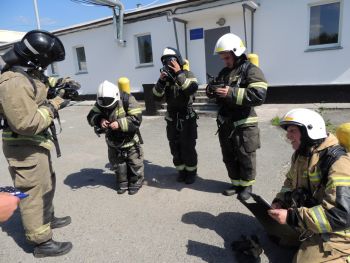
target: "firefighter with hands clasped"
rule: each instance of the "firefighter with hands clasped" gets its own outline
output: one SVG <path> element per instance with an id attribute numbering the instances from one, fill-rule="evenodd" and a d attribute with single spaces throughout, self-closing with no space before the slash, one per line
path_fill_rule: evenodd
<path id="1" fill-rule="evenodd" d="M 235 35 L 231 33 L 222 36 L 217 42 L 215 48 L 215 54 L 218 54 L 224 63 L 225 67 L 221 70 L 217 78 L 209 83 L 206 89 L 208 98 L 215 98 L 219 108 L 217 118 L 219 140 L 225 165 L 232 183 L 232 187 L 224 191 L 223 194 L 229 196 L 237 194 L 240 200 L 245 200 L 249 199 L 256 176 L 256 151 L 260 146 L 260 141 L 257 115 L 253 106 L 259 106 L 265 101 L 267 90 L 267 84 L 264 76 L 260 68 L 249 62 L 246 55 L 244 53 L 246 49 L 241 39 Z"/>

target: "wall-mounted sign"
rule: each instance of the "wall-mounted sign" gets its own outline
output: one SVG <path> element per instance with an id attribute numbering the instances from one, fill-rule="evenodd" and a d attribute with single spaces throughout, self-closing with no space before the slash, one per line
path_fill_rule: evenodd
<path id="1" fill-rule="evenodd" d="M 203 38 L 204 33 L 203 28 L 198 28 L 196 29 L 191 29 L 190 32 L 190 40 L 204 39 Z"/>

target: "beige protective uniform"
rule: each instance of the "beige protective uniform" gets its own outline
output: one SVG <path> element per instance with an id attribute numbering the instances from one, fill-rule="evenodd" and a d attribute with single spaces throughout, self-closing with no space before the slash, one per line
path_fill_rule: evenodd
<path id="1" fill-rule="evenodd" d="M 35 89 L 27 77 L 20 73 L 11 71 L 4 72 L 0 77 L 0 114 L 7 120 L 7 127 L 5 127 L 2 134 L 3 146 L 3 151 L 9 165 L 9 170 L 16 188 L 29 195 L 28 197 L 22 200 L 19 205 L 26 236 L 29 241 L 38 244 L 51 239 L 52 233 L 50 226 L 51 219 L 54 211 L 52 202 L 55 190 L 55 174 L 52 165 L 50 151 L 52 146 L 49 133 L 46 130 L 53 120 L 54 114 L 50 107 L 44 106 L 47 94 L 47 86 L 33 75 L 29 75 L 34 81 L 36 87 Z"/>

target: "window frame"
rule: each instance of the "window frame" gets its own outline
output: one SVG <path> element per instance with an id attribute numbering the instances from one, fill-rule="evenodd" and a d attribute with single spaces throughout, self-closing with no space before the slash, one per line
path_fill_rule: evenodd
<path id="1" fill-rule="evenodd" d="M 50 72 L 50 76 L 59 76 L 59 73 L 58 66 L 57 62 L 54 62 L 49 65 L 50 69 L 49 68 Z M 56 65 L 56 71 L 53 71 L 54 65 Z"/>
<path id="2" fill-rule="evenodd" d="M 307 18 L 308 16 L 307 22 L 308 20 L 307 41 L 307 51 L 329 50 L 332 49 L 341 49 L 341 43 L 342 33 L 341 35 L 342 30 L 343 10 L 343 0 L 322 0 L 315 2 L 309 3 L 307 9 L 308 13 Z M 335 3 L 339 3 L 339 16 L 338 37 L 338 42 L 336 43 L 324 44 L 314 45 L 310 45 L 311 21 L 311 8 L 314 7 L 330 4 L 334 4 Z"/>
<path id="3" fill-rule="evenodd" d="M 150 32 L 146 32 L 148 33 L 143 33 L 135 35 L 135 45 L 136 53 L 135 51 L 136 57 L 136 61 L 137 67 L 135 68 L 150 67 L 154 66 L 154 54 L 153 50 L 152 35 Z M 140 37 L 147 36 L 149 35 L 151 39 L 152 61 L 153 62 L 141 63 L 140 58 L 140 54 L 138 38 Z"/>
<path id="4" fill-rule="evenodd" d="M 78 46 L 74 46 L 73 49 L 75 60 L 75 62 L 76 74 L 81 74 L 88 73 L 87 62 L 87 58 L 85 49 L 84 45 L 76 45 Z M 78 54 L 77 49 L 79 48 L 83 48 L 85 56 L 86 69 L 79 69 L 80 67 L 80 63 L 78 58 Z"/>

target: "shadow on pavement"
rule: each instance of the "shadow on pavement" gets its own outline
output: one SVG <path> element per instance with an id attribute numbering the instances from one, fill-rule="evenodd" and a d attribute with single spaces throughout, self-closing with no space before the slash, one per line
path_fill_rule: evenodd
<path id="1" fill-rule="evenodd" d="M 28 253 L 32 253 L 33 249 L 33 246 L 28 243 L 25 238 L 24 228 L 23 227 L 20 214 L 19 209 L 17 209 L 13 216 L 6 222 L 0 224 L 1 231 L 4 232 L 15 241 L 18 246 L 22 248 L 24 252 Z M 12 259 L 8 259 L 9 262 Z"/>
<path id="2" fill-rule="evenodd" d="M 165 167 L 157 165 L 146 160 L 144 161 L 145 175 L 145 180 L 144 185 L 152 187 L 175 190 L 180 191 L 184 188 L 189 188 L 194 190 L 212 193 L 220 193 L 225 189 L 229 188 L 231 184 L 224 182 L 208 179 L 204 179 L 198 176 L 194 184 L 189 185 L 177 182 L 176 179 L 178 174 L 175 168 L 171 167 Z M 113 189 L 115 189 L 116 181 L 115 175 L 113 171 L 106 171 L 105 169 L 87 168 L 83 168 L 78 172 L 70 174 L 65 178 L 64 183 L 74 189 L 78 189 L 84 187 L 88 187 L 93 188 L 103 186 Z M 105 168 L 110 168 L 109 164 L 106 164 Z"/>
<path id="3" fill-rule="evenodd" d="M 115 189 L 116 185 L 116 178 L 114 172 L 101 169 L 89 168 L 84 168 L 79 171 L 80 172 L 73 173 L 69 175 L 65 178 L 64 183 L 65 184 L 71 187 L 72 190 L 78 189 L 83 187 L 92 188 L 96 188 L 102 186 L 109 187 L 107 188 Z"/>
<path id="4" fill-rule="evenodd" d="M 232 250 L 231 245 L 232 242 L 239 239 L 243 235 L 250 235 L 254 234 L 258 236 L 261 244 L 268 259 L 271 263 L 278 262 L 292 262 L 293 255 L 296 250 L 281 248 L 269 241 L 262 227 L 254 217 L 240 213 L 230 212 L 221 213 L 216 216 L 206 212 L 195 211 L 184 214 L 181 219 L 183 223 L 196 225 L 201 228 L 215 231 L 224 241 L 224 248 L 192 240 L 188 240 L 187 249 L 187 254 L 201 258 L 204 262 L 231 262 L 248 263 L 248 261 L 243 261 L 238 258 Z M 255 263 L 260 261 L 251 261 Z"/>
<path id="5" fill-rule="evenodd" d="M 182 182 L 181 183 L 176 181 L 178 174 L 175 168 L 171 167 L 163 167 L 148 161 L 149 160 L 145 160 L 145 184 L 151 187 L 161 188 L 175 190 L 180 191 L 184 188 L 189 188 L 194 190 L 212 193 L 220 193 L 227 188 L 231 187 L 231 184 L 224 182 L 208 179 L 203 179 L 199 175 L 194 183 L 189 185 Z"/>

